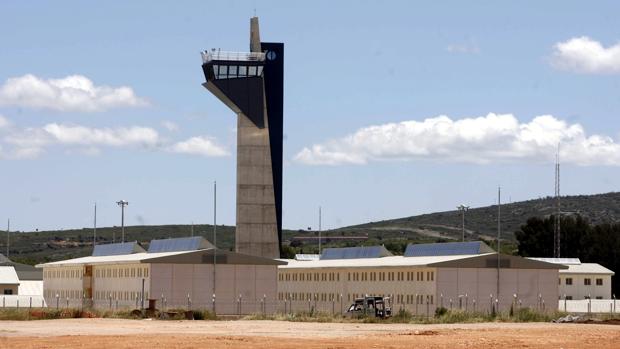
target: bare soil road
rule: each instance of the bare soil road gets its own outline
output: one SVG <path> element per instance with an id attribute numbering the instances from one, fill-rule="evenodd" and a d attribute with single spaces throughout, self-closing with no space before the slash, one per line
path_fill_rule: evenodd
<path id="1" fill-rule="evenodd" d="M 105 319 L 63 319 L 59 320 L 20 321 L 0 321 L 0 348 L 23 349 L 44 348 L 199 348 L 253 349 L 258 348 L 279 349 L 298 348 L 302 349 L 329 348 L 337 349 L 390 348 L 396 349 L 405 348 L 563 348 L 620 348 L 620 326 L 589 324 L 518 323 L 447 324 L 435 325 L 329 323 L 310 323 L 275 321 L 172 321 Z"/>

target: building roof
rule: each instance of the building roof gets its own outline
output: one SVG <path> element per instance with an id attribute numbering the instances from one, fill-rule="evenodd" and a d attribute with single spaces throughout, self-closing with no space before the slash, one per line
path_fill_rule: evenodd
<path id="1" fill-rule="evenodd" d="M 324 249 L 320 257 L 320 260 L 333 260 L 348 259 L 371 258 L 380 258 L 390 256 L 394 256 L 383 246 L 362 246 L 358 247 L 330 248 Z"/>
<path id="2" fill-rule="evenodd" d="M 439 243 L 417 244 L 409 244 L 406 249 L 404 256 L 407 257 L 433 256 L 462 255 L 473 255 L 496 252 L 482 241 L 470 241 L 468 242 L 455 242 Z"/>
<path id="3" fill-rule="evenodd" d="M 601 265 L 597 263 L 583 263 L 579 264 L 572 264 L 568 265 L 568 269 L 560 270 L 560 274 L 592 274 L 609 275 L 613 275 L 615 274 L 612 270 L 608 269 Z"/>
<path id="4" fill-rule="evenodd" d="M 175 238 L 152 240 L 149 245 L 148 253 L 164 252 L 187 251 L 194 251 L 202 249 L 212 248 L 215 247 L 201 236 L 196 236 L 194 237 L 189 237 Z"/>
<path id="5" fill-rule="evenodd" d="M 13 266 L 0 266 L 0 284 L 11 285 L 19 285 L 19 279 L 15 270 Z"/>
<path id="6" fill-rule="evenodd" d="M 308 261 L 285 260 L 289 263 L 287 265 L 279 267 L 284 269 L 307 268 L 332 268 L 355 267 L 391 267 L 414 266 L 427 266 L 434 263 L 466 258 L 472 256 L 440 256 L 418 257 L 412 257 L 406 258 L 402 256 L 386 256 L 388 257 L 368 258 L 346 259 L 333 259 Z"/>
<path id="7" fill-rule="evenodd" d="M 20 281 L 27 280 L 41 280 L 43 279 L 41 270 L 30 265 L 19 263 L 14 262 L 4 256 L 4 255 L 0 254 L 0 266 L 12 266 L 17 274 Z"/>
<path id="8" fill-rule="evenodd" d="M 579 258 L 563 258 L 543 257 L 528 257 L 528 259 L 536 260 L 551 263 L 567 265 L 576 264 L 581 264 L 581 262 Z"/>
<path id="9" fill-rule="evenodd" d="M 100 256 L 90 256 L 60 261 L 41 264 L 37 265 L 38 268 L 69 266 L 96 265 L 122 264 L 133 263 L 160 263 L 183 264 L 212 264 L 214 251 L 216 255 L 215 258 L 217 264 L 244 264 L 267 265 L 280 265 L 285 263 L 280 261 L 266 258 L 236 253 L 228 251 L 210 248 L 201 250 L 189 251 L 157 252 L 151 253 L 145 252 L 122 255 Z"/>
<path id="10" fill-rule="evenodd" d="M 378 258 L 366 258 L 350 259 L 306 261 L 286 260 L 289 264 L 278 268 L 283 269 L 346 268 L 409 267 L 467 268 L 496 268 L 497 264 L 497 253 L 486 253 L 482 254 L 410 257 L 398 256 L 393 256 Z M 502 269 L 567 269 L 567 266 L 528 259 L 517 256 L 505 255 L 500 255 L 500 265 Z"/>
<path id="11" fill-rule="evenodd" d="M 95 245 L 93 251 L 92 256 L 103 256 L 122 255 L 142 252 L 146 251 L 135 241 L 132 242 L 113 243 L 107 244 L 103 244 Z"/>

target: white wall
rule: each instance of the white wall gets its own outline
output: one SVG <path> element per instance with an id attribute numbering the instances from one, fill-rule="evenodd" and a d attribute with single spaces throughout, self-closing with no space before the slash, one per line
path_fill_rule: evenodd
<path id="1" fill-rule="evenodd" d="M 558 297 L 557 278 L 557 270 L 521 269 L 500 269 L 500 289 L 499 298 L 497 294 L 497 270 L 492 268 L 439 268 L 437 275 L 437 296 L 446 308 L 450 308 L 450 300 L 452 300 L 452 307 L 464 309 L 467 304 L 468 310 L 473 310 L 475 305 L 477 311 L 488 311 L 491 306 L 491 294 L 494 301 L 498 297 L 499 308 L 503 310 L 508 309 L 514 300 L 514 295 L 517 294 L 517 301 L 521 301 L 522 306 L 537 308 L 543 304 L 539 300 L 539 294 L 544 302 L 553 308 Z"/>
<path id="2" fill-rule="evenodd" d="M 611 299 L 611 275 L 583 274 L 576 274 L 560 273 L 559 278 L 560 283 L 559 288 L 559 295 L 563 300 L 565 295 L 575 300 L 579 300 L 584 299 L 589 296 L 595 300 L 598 296 L 602 299 Z M 572 278 L 572 285 L 566 285 L 566 278 Z M 596 279 L 603 279 L 603 285 L 596 285 Z M 591 285 L 585 285 L 584 279 L 590 279 Z"/>
<path id="3" fill-rule="evenodd" d="M 235 314 L 240 312 L 245 314 L 264 311 L 271 312 L 275 311 L 275 301 L 277 285 L 277 266 L 249 265 L 216 265 L 216 310 L 218 314 Z M 152 264 L 151 294 L 158 299 L 158 308 L 161 308 L 161 302 L 162 294 L 166 301 L 166 306 L 186 308 L 188 304 L 188 297 L 189 293 L 192 308 L 213 309 L 213 265 L 203 264 Z M 262 296 L 266 296 L 266 306 L 262 306 Z M 241 295 L 241 303 L 239 308 L 239 295 Z"/>

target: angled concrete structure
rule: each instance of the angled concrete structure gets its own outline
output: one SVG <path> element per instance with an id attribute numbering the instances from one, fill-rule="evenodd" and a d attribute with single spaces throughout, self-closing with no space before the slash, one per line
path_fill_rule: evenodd
<path id="1" fill-rule="evenodd" d="M 283 123 L 283 43 L 266 43 L 260 41 L 258 18 L 252 17 L 250 23 L 250 52 L 225 52 L 215 49 L 203 52 L 203 71 L 207 82 L 202 85 L 238 115 L 237 134 L 237 186 L 236 225 L 236 252 L 251 255 L 270 258 L 279 258 L 280 252 L 282 209 L 282 147 Z"/>

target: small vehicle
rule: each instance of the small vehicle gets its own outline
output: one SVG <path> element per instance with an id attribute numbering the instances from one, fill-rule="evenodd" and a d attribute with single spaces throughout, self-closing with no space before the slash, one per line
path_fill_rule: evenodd
<path id="1" fill-rule="evenodd" d="M 367 296 L 363 298 L 356 298 L 353 304 L 351 304 L 347 311 L 347 314 L 352 316 L 359 315 L 373 315 L 379 318 L 386 318 L 391 317 L 392 313 L 390 297 L 376 296 Z"/>

